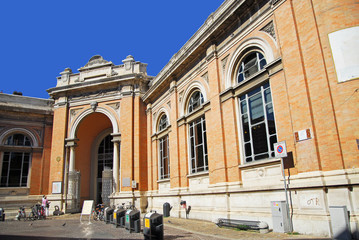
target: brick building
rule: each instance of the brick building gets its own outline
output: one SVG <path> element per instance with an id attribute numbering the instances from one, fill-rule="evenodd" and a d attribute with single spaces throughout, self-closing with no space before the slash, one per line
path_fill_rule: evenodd
<path id="1" fill-rule="evenodd" d="M 136 61 L 129 55 L 120 66 L 95 55 L 77 74 L 66 68 L 58 78 L 57 85 L 47 91 L 54 100 L 53 115 L 53 128 L 48 193 L 51 201 L 60 205 L 67 211 L 79 211 L 83 200 L 90 199 L 117 204 L 131 202 L 143 212 L 161 209 L 166 201 L 173 206 L 171 216 L 187 217 L 180 201 L 186 201 L 189 217 L 215 221 L 219 218 L 228 218 L 267 221 L 272 228 L 271 201 L 285 200 L 281 160 L 275 157 L 274 143 L 285 141 L 289 155 L 285 171 L 294 231 L 320 235 L 331 235 L 329 206 L 345 206 L 349 210 L 351 229 L 358 232 L 359 192 L 359 139 L 358 117 L 359 67 L 357 41 L 359 34 L 359 10 L 355 1 L 285 0 L 226 0 L 171 59 L 156 77 L 146 75 L 146 64 Z"/>
<path id="2" fill-rule="evenodd" d="M 41 196 L 49 192 L 48 186 L 51 149 L 51 144 L 53 120 L 53 100 L 48 100 L 0 93 L 0 158 L 1 162 L 0 167 L 1 178 L 0 185 L 0 205 L 6 208 L 13 207 L 18 208 L 20 205 L 27 206 L 41 200 Z"/>

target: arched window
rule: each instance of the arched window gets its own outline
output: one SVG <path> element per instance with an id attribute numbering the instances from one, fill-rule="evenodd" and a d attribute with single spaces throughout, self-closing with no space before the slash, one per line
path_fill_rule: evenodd
<path id="1" fill-rule="evenodd" d="M 208 171 L 208 160 L 207 145 L 206 128 L 206 124 L 205 117 L 203 114 L 202 116 L 194 120 L 188 124 L 189 130 L 189 142 L 190 150 L 189 154 L 190 158 L 190 171 L 192 174 L 195 173 Z M 191 96 L 188 102 L 188 113 L 192 112 L 199 108 L 203 104 L 204 100 L 202 93 L 199 91 L 195 91 Z"/>
<path id="2" fill-rule="evenodd" d="M 22 134 L 14 134 L 10 136 L 6 139 L 6 140 L 4 144 L 6 145 L 21 146 L 31 146 L 31 142 L 29 138 L 26 136 Z"/>
<path id="3" fill-rule="evenodd" d="M 4 145 L 13 146 L 29 147 L 29 149 L 25 148 L 17 149 L 14 148 L 14 151 L 8 151 L 3 153 L 2 165 L 1 172 L 1 176 L 0 187 L 26 187 L 28 183 L 28 178 L 30 166 L 31 158 L 31 148 L 32 144 L 29 137 L 19 133 L 15 134 L 11 135 L 5 140 Z"/>
<path id="4" fill-rule="evenodd" d="M 265 80 L 250 90 L 239 94 L 239 110 L 240 114 L 242 142 L 244 151 L 244 162 L 250 162 L 258 160 L 273 158 L 274 156 L 274 151 L 273 144 L 277 142 L 277 138 L 273 108 L 270 84 L 268 80 Z M 240 83 L 255 75 L 259 71 L 266 65 L 266 60 L 262 53 L 255 51 L 251 51 L 239 62 L 238 73 L 236 77 L 238 83 Z"/>
<path id="5" fill-rule="evenodd" d="M 170 177 L 170 168 L 169 147 L 169 138 L 167 130 L 166 132 L 162 132 L 160 136 L 158 141 L 159 155 L 158 154 L 159 160 L 159 178 L 160 180 L 167 179 Z M 166 129 L 168 126 L 168 119 L 166 114 L 162 114 L 158 123 L 158 130 L 159 132 Z"/>
<path id="6" fill-rule="evenodd" d="M 188 113 L 190 113 L 197 109 L 202 105 L 204 101 L 203 94 L 199 91 L 195 91 L 191 96 L 188 103 Z"/>
<path id="7" fill-rule="evenodd" d="M 252 76 L 259 71 L 267 64 L 265 59 L 262 53 L 255 51 L 256 52 L 251 52 L 246 56 L 243 59 L 240 63 L 239 66 L 238 74 L 237 79 L 237 83 L 239 83 L 247 79 Z"/>
<path id="8" fill-rule="evenodd" d="M 168 124 L 168 119 L 166 115 L 167 114 L 163 114 L 160 119 L 159 122 L 158 127 L 158 131 L 161 131 L 167 128 Z"/>

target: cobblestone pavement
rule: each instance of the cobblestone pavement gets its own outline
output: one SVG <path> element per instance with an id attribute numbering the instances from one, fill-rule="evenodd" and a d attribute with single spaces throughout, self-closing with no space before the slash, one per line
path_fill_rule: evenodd
<path id="1" fill-rule="evenodd" d="M 38 239 L 40 240 L 45 239 L 144 239 L 143 233 L 130 233 L 126 230 L 122 228 L 117 228 L 113 225 L 98 221 L 88 221 L 88 217 L 83 217 L 81 223 L 79 214 L 54 217 L 45 220 L 29 221 L 21 221 L 7 220 L 4 222 L 0 222 L 0 239 L 27 239 L 25 240 Z M 266 234 L 262 234 L 250 231 L 239 231 L 231 229 L 219 228 L 214 223 L 210 222 L 188 219 L 171 218 L 164 218 L 164 239 L 169 240 L 209 240 L 232 239 L 320 239 L 312 236 L 296 235 L 291 235 L 271 232 Z"/>

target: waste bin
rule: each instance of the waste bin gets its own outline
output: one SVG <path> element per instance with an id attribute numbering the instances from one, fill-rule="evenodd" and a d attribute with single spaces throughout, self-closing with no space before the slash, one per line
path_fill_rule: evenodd
<path id="1" fill-rule="evenodd" d="M 104 211 L 105 219 L 105 223 L 108 224 L 111 222 L 111 216 L 113 215 L 113 211 L 115 211 L 110 207 L 106 207 Z"/>
<path id="2" fill-rule="evenodd" d="M 114 209 L 113 213 L 110 218 L 110 223 L 115 225 L 116 223 L 117 214 L 118 208 L 117 208 L 115 209 Z"/>
<path id="3" fill-rule="evenodd" d="M 115 224 L 116 227 L 120 227 L 124 228 L 125 226 L 125 221 L 126 209 L 120 208 L 118 209 L 117 209 L 116 213 L 114 211 L 114 218 L 116 219 Z M 116 215 L 116 218 L 115 216 Z"/>
<path id="4" fill-rule="evenodd" d="M 170 215 L 170 211 L 172 208 L 168 202 L 167 202 L 163 204 L 163 216 L 165 217 L 169 217 Z"/>
<path id="5" fill-rule="evenodd" d="M 128 210 L 126 211 L 125 220 L 125 227 L 130 233 L 133 231 L 137 233 L 139 233 L 141 228 L 140 219 L 140 211 L 136 210 Z"/>
<path id="6" fill-rule="evenodd" d="M 0 221 L 5 221 L 5 213 L 3 212 L 5 212 L 3 208 L 0 208 Z"/>
<path id="7" fill-rule="evenodd" d="M 144 228 L 143 229 L 144 239 L 147 240 L 163 240 L 164 238 L 163 219 L 163 215 L 159 214 L 155 212 L 149 212 L 151 213 L 146 213 L 144 217 L 143 224 Z"/>

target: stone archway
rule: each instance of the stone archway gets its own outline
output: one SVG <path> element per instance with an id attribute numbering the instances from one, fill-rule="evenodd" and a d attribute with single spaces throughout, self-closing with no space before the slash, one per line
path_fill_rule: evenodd
<path id="1" fill-rule="evenodd" d="M 113 151 L 112 156 L 113 166 L 117 168 L 117 182 L 115 178 L 114 184 L 118 183 L 119 149 L 119 143 L 116 139 L 119 134 L 114 134 L 114 128 L 118 131 L 117 123 L 114 117 L 108 118 L 108 111 L 106 115 L 101 111 L 85 111 L 75 120 L 71 130 L 72 138 L 67 140 L 67 144 L 70 148 L 69 173 L 68 182 L 68 192 L 74 203 L 70 208 L 76 208 L 74 211 L 79 208 L 84 200 L 92 199 L 96 201 L 96 196 L 98 191 L 97 187 L 97 183 L 95 179 L 98 159 L 94 158 L 98 153 L 98 148 L 104 138 L 104 134 L 111 137 L 112 149 Z"/>

